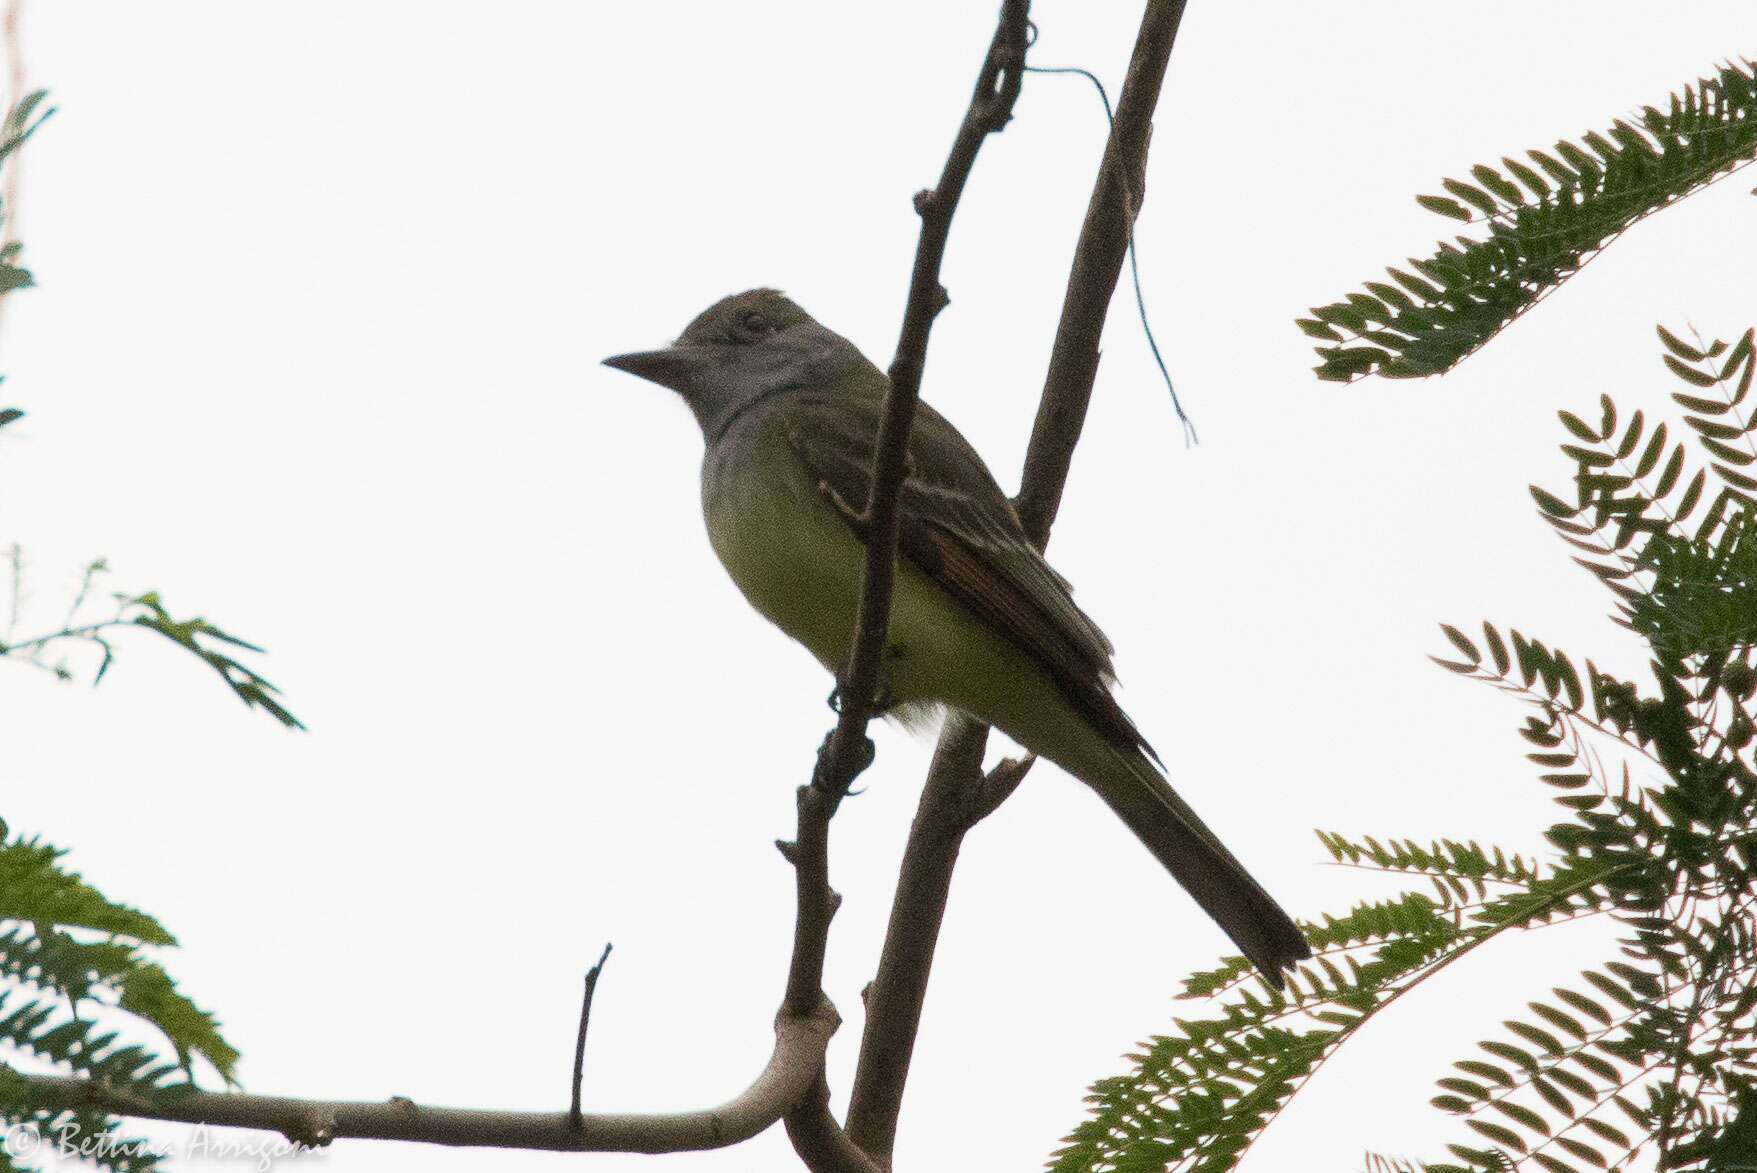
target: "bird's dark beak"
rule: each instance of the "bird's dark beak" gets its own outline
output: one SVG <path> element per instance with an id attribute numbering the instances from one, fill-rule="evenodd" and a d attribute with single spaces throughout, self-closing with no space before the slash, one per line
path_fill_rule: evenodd
<path id="1" fill-rule="evenodd" d="M 700 375 L 714 364 L 714 352 L 712 347 L 677 345 L 660 350 L 616 355 L 602 360 L 605 365 L 684 393 L 697 384 Z"/>

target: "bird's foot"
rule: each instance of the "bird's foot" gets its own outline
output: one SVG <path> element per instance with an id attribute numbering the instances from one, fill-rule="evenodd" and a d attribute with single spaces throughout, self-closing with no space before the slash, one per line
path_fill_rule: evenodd
<path id="1" fill-rule="evenodd" d="M 869 710 L 870 716 L 879 716 L 889 712 L 896 702 L 890 690 L 881 682 L 873 695 Z M 840 715 L 846 702 L 841 685 L 839 681 L 825 700 L 831 711 Z"/>

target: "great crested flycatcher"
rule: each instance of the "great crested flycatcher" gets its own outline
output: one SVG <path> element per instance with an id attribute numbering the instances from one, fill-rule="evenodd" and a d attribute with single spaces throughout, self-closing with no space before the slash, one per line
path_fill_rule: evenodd
<path id="1" fill-rule="evenodd" d="M 973 448 L 949 422 L 923 402 L 915 414 L 900 501 L 900 538 L 882 693 L 894 710 L 949 705 L 995 727 L 1091 786 L 1271 982 L 1310 950 L 1300 930 L 1163 778 L 1152 750 L 1111 695 L 1113 646 L 1026 537 L 1013 507 Z M 850 652 L 866 549 L 849 510 L 865 506 L 887 377 L 844 338 L 826 329 L 776 290 L 757 289 L 723 299 L 704 312 L 666 349 L 610 357 L 605 364 L 679 391 L 704 431 L 702 501 L 710 544 L 752 605 L 837 674 Z"/>

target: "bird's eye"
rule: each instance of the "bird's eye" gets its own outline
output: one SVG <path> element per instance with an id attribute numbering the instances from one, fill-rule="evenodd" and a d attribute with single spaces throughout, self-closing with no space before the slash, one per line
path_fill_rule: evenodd
<path id="1" fill-rule="evenodd" d="M 739 333 L 744 336 L 752 338 L 763 336 L 770 332 L 771 326 L 767 317 L 760 311 L 753 310 L 743 314 L 739 321 Z"/>

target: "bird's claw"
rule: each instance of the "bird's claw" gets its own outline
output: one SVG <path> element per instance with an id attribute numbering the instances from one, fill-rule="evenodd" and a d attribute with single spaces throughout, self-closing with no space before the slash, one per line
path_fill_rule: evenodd
<path id="1" fill-rule="evenodd" d="M 889 690 L 882 681 L 873 694 L 870 709 L 870 715 L 881 715 L 887 713 L 895 702 Z M 838 682 L 826 699 L 827 706 L 838 715 L 842 713 L 845 701 L 841 684 Z"/>
<path id="2" fill-rule="evenodd" d="M 861 792 L 853 789 L 846 789 L 833 785 L 829 776 L 832 768 L 831 752 L 835 739 L 835 730 L 831 730 L 820 746 L 811 782 L 812 787 L 823 793 L 844 796 Z M 869 767 L 876 758 L 876 747 L 871 738 L 861 735 L 857 747 L 857 758 L 853 769 L 849 774 L 849 781 Z"/>

